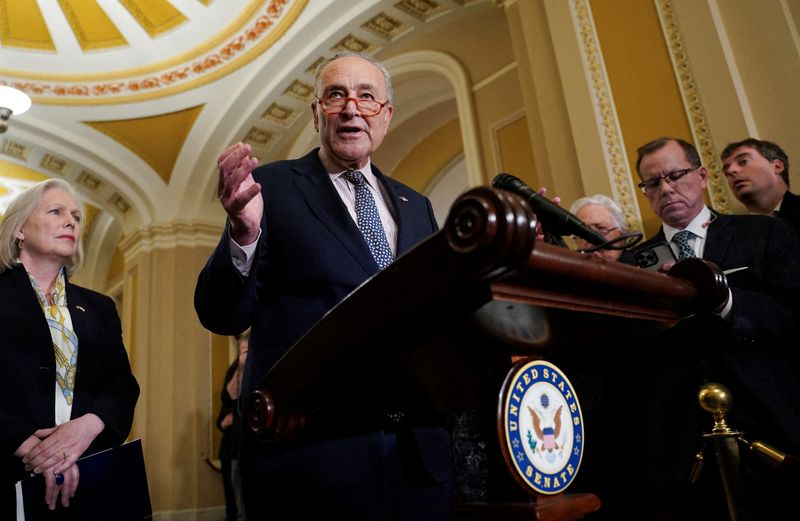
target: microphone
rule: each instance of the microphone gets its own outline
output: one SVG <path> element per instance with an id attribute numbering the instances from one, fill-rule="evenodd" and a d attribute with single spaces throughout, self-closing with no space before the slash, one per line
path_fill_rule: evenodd
<path id="1" fill-rule="evenodd" d="M 559 206 L 530 188 L 522 181 L 516 177 L 507 173 L 498 173 L 492 182 L 493 187 L 509 191 L 521 196 L 530 204 L 534 212 L 547 230 L 557 235 L 575 235 L 594 245 L 599 245 L 607 242 L 605 237 L 585 224 L 572 213 Z"/>

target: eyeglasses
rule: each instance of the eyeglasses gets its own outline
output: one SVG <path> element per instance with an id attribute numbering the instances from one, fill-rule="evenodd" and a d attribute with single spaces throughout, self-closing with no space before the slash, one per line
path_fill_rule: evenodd
<path id="1" fill-rule="evenodd" d="M 589 227 L 606 237 L 612 232 L 619 229 L 619 227 L 607 227 L 597 224 L 584 223 Z M 583 239 L 579 237 L 573 235 L 572 238 L 577 241 L 588 242 Z"/>
<path id="2" fill-rule="evenodd" d="M 618 227 L 606 227 L 601 225 L 591 224 L 586 224 L 590 227 L 599 233 L 603 235 L 606 235 L 618 229 Z"/>
<path id="3" fill-rule="evenodd" d="M 341 113 L 348 102 L 353 100 L 356 105 L 358 112 L 363 116 L 373 116 L 379 114 L 385 105 L 389 104 L 388 100 L 382 103 L 375 100 L 369 99 L 330 97 L 316 99 L 324 113 L 332 115 Z"/>
<path id="4" fill-rule="evenodd" d="M 646 194 L 651 193 L 660 188 L 662 180 L 671 184 L 676 182 L 688 174 L 700 168 L 701 164 L 693 167 L 683 169 L 670 172 L 664 175 L 638 183 L 638 187 Z"/>

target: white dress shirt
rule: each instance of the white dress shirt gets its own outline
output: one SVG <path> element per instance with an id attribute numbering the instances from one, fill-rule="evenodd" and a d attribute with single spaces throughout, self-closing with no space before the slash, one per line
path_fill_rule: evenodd
<path id="1" fill-rule="evenodd" d="M 371 161 L 368 160 L 367 164 L 360 170 L 374 198 L 380 219 L 393 255 L 396 256 L 397 233 L 397 225 L 394 210 L 387 202 L 390 198 L 383 185 L 378 181 L 371 168 Z M 332 161 L 328 159 L 322 148 L 319 149 L 319 157 L 328 174 L 330 179 L 356 225 L 357 219 L 355 205 L 355 186 L 344 177 L 346 170 L 341 170 Z M 248 245 L 239 245 L 229 235 L 231 256 L 234 266 L 242 275 L 247 276 L 251 267 L 257 244 L 262 232 L 260 229 L 256 241 Z"/>

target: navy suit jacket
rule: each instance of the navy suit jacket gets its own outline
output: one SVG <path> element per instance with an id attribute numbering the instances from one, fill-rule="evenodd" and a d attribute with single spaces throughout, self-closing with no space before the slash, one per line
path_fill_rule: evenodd
<path id="1" fill-rule="evenodd" d="M 376 272 L 378 268 L 359 230 L 330 180 L 315 150 L 302 158 L 276 162 L 260 167 L 253 172 L 254 180 L 260 184 L 264 207 L 260 237 L 254 262 L 247 277 L 241 275 L 232 263 L 227 229 L 199 276 L 195 294 L 195 305 L 200 321 L 208 329 L 220 335 L 235 335 L 252 326 L 249 350 L 243 378 L 242 395 L 247 396 L 282 355 L 329 310 Z M 437 226 L 430 202 L 412 189 L 384 175 L 373 164 L 373 172 L 389 194 L 389 204 L 394 207 L 398 227 L 397 256 L 436 232 Z"/>
<path id="2" fill-rule="evenodd" d="M 38 429 L 53 427 L 55 423 L 55 359 L 49 327 L 24 267 L 20 264 L 0 274 L 0 411 L 0 449 L 2 453 L 2 503 L 4 512 L 9 490 L 13 494 L 13 483 L 26 475 L 20 459 L 13 455 L 18 446 Z M 76 418 L 88 413 L 95 413 L 105 424 L 105 428 L 87 450 L 87 454 L 122 443 L 129 434 L 139 393 L 139 387 L 132 373 L 122 339 L 120 322 L 113 299 L 98 293 L 67 282 L 66 289 L 68 307 L 78 341 L 78 365 L 71 417 Z"/>
<path id="3" fill-rule="evenodd" d="M 242 276 L 232 263 L 227 229 L 199 276 L 195 294 L 195 306 L 202 325 L 217 334 L 234 335 L 252 326 L 248 354 L 243 377 L 242 396 L 248 396 L 267 372 L 293 344 L 326 313 L 371 276 L 378 272 L 378 268 L 358 228 L 329 178 L 316 149 L 300 159 L 275 162 L 258 168 L 252 174 L 259 184 L 265 207 L 255 260 L 248 276 Z M 429 200 L 406 186 L 384 175 L 373 165 L 373 172 L 386 191 L 398 225 L 397 252 L 398 257 L 438 230 Z M 419 429 L 415 433 L 422 458 L 434 478 L 449 479 L 450 459 L 446 433 Z M 319 462 L 329 462 L 333 473 L 365 472 L 370 462 L 357 465 L 344 460 L 345 451 L 340 446 L 316 457 L 318 474 L 324 474 Z M 359 458 L 371 458 L 372 448 L 360 450 Z"/>
<path id="4" fill-rule="evenodd" d="M 800 300 L 800 246 L 792 229 L 786 222 L 772 217 L 749 215 L 721 215 L 714 212 L 708 231 L 703 257 L 723 270 L 746 268 L 726 275 L 733 298 L 732 314 L 727 321 L 710 314 L 691 317 L 661 335 L 657 342 L 647 344 L 652 364 L 640 359 L 627 370 L 646 383 L 647 426 L 651 479 L 669 481 L 674 484 L 685 483 L 696 450 L 700 449 L 701 433 L 710 431 L 712 418 L 698 407 L 696 395 L 701 385 L 707 382 L 721 382 L 731 390 L 734 405 L 728 416 L 728 423 L 735 429 L 743 431 L 748 440 L 759 439 L 796 455 L 800 449 L 800 380 L 798 376 L 798 304 Z M 662 229 L 652 238 L 619 259 L 635 266 L 634 252 L 666 239 Z M 641 342 L 630 352 L 641 353 Z M 703 473 L 714 473 L 708 467 Z"/>
<path id="5" fill-rule="evenodd" d="M 794 351 L 792 339 L 797 338 L 796 312 L 800 303 L 800 246 L 790 227 L 780 220 L 771 217 L 751 215 L 724 215 L 712 212 L 713 217 L 708 229 L 703 258 L 712 262 L 723 270 L 747 267 L 726 276 L 733 295 L 734 309 L 730 329 L 733 340 L 742 346 L 756 342 L 772 351 L 777 347 Z M 635 252 L 666 240 L 662 228 L 655 236 L 620 257 L 621 262 L 636 265 L 634 258 Z M 779 342 L 769 347 L 771 341 Z"/>
<path id="6" fill-rule="evenodd" d="M 780 217 L 790 223 L 794 229 L 799 239 L 800 237 L 800 196 L 787 191 L 784 195 L 782 200 L 780 212 Z"/>

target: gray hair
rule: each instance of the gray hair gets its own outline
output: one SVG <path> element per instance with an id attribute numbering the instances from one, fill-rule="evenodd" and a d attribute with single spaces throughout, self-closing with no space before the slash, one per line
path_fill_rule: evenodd
<path id="1" fill-rule="evenodd" d="M 331 57 L 323 61 L 316 67 L 315 74 L 314 92 L 316 96 L 321 95 L 320 88 L 320 79 L 322 71 L 332 62 L 341 58 L 350 57 L 354 57 L 362 59 L 371 63 L 378 68 L 384 79 L 386 90 L 387 102 L 392 104 L 393 96 L 393 91 L 391 77 L 388 71 L 384 65 L 372 56 L 364 53 L 353 51 L 340 51 Z"/>
<path id="2" fill-rule="evenodd" d="M 35 184 L 22 192 L 13 200 L 6 211 L 0 226 L 0 273 L 13 268 L 19 262 L 20 246 L 16 236 L 40 204 L 46 191 L 53 189 L 60 189 L 72 196 L 79 206 L 82 215 L 85 215 L 85 208 L 72 186 L 67 182 L 61 179 L 49 179 Z M 79 234 L 76 246 L 76 252 L 66 265 L 68 275 L 72 274 L 82 265 L 84 257 L 82 234 Z"/>
<path id="3" fill-rule="evenodd" d="M 578 212 L 579 210 L 588 205 L 598 205 L 606 207 L 612 215 L 616 225 L 620 230 L 621 232 L 625 233 L 629 230 L 627 224 L 620 208 L 614 200 L 607 196 L 602 194 L 595 194 L 595 195 L 583 197 L 578 199 L 571 205 L 570 210 L 573 214 Z"/>

